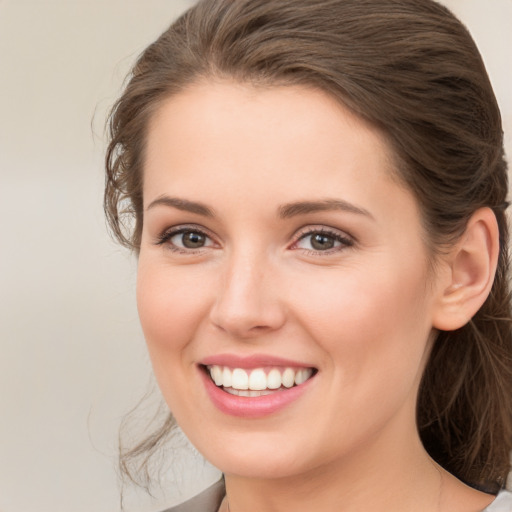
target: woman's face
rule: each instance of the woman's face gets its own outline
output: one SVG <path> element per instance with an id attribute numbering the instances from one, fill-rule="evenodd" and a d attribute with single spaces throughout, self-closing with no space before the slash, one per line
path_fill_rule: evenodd
<path id="1" fill-rule="evenodd" d="M 296 87 L 259 88 L 223 82 L 198 84 L 162 103 L 149 126 L 144 174 L 144 220 L 139 262 L 137 295 L 140 318 L 159 385 L 180 426 L 199 451 L 226 473 L 256 477 L 279 477 L 308 473 L 372 453 L 380 456 L 416 442 L 415 404 L 418 385 L 429 351 L 438 284 L 431 274 L 416 201 L 392 176 L 392 159 L 381 134 L 320 91 Z"/>

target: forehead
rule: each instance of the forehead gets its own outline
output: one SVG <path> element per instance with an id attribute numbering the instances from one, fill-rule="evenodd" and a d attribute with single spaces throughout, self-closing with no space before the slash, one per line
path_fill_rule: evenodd
<path id="1" fill-rule="evenodd" d="M 294 173 L 295 181 L 308 178 L 313 182 L 329 178 L 332 172 L 357 172 L 360 180 L 376 178 L 379 173 L 393 174 L 393 156 L 388 144 L 378 129 L 354 114 L 346 107 L 325 93 L 316 89 L 296 86 L 260 87 L 229 82 L 211 82 L 196 84 L 164 101 L 149 122 L 145 159 L 145 175 L 168 174 L 168 179 L 179 180 L 216 177 L 220 180 L 230 166 L 237 169 L 237 175 L 244 174 L 246 178 L 255 174 L 271 183 L 279 175 Z M 145 193 L 149 183 L 145 179 Z"/>

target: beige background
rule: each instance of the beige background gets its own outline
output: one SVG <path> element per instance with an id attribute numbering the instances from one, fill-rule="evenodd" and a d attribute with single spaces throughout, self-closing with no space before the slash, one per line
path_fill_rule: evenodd
<path id="1" fill-rule="evenodd" d="M 120 509 L 115 464 L 117 433 L 120 419 L 148 388 L 151 373 L 136 315 L 134 296 L 135 261 L 125 251 L 115 246 L 106 235 L 101 205 L 104 114 L 118 93 L 124 76 L 136 55 L 166 27 L 191 1 L 181 0 L 0 0 L 0 512 L 110 512 Z M 512 0 L 445 0 L 468 25 L 484 55 L 504 116 L 508 154 L 512 153 L 512 49 Z M 218 477 L 216 472 L 191 453 L 168 476 L 167 496 L 161 492 L 154 501 L 139 493 L 126 493 L 127 511 L 152 511 L 181 500 Z"/>

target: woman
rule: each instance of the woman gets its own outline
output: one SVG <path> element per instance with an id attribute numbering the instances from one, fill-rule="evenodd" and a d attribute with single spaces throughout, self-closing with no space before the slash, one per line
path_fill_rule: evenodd
<path id="1" fill-rule="evenodd" d="M 512 510 L 512 496 L 503 490 L 510 467 L 509 453 L 512 446 L 511 343 L 506 216 L 507 179 L 499 111 L 481 58 L 467 31 L 445 8 L 430 0 L 207 0 L 189 10 L 143 53 L 123 94 L 112 112 L 105 206 L 112 230 L 120 242 L 136 250 L 139 259 L 137 296 L 140 318 L 157 380 L 174 419 L 198 450 L 224 473 L 224 481 L 177 510 L 236 512 L 296 510 L 455 512 Z M 154 447 L 173 425 L 170 419 L 158 434 L 130 454 Z M 135 222 L 127 230 L 126 215 Z"/>

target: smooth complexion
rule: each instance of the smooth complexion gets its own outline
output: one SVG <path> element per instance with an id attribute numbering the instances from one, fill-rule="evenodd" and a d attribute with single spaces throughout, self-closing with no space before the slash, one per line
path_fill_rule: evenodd
<path id="1" fill-rule="evenodd" d="M 225 473 L 231 511 L 390 510 L 437 511 L 449 504 L 451 510 L 482 510 L 491 497 L 469 489 L 436 466 L 422 448 L 415 426 L 416 395 L 451 274 L 440 264 L 433 274 L 415 197 L 393 178 L 391 153 L 380 133 L 320 91 L 296 87 L 257 88 L 224 82 L 197 84 L 162 103 L 149 125 L 144 173 L 144 220 L 138 272 L 138 309 L 156 376 L 166 401 L 182 429 L 202 454 Z M 314 374 L 280 405 L 251 414 L 251 397 L 234 397 L 214 385 L 204 366 L 213 364 L 250 369 L 264 367 L 266 372 L 291 366 L 314 369 Z M 221 404 L 212 399 L 212 391 L 220 396 Z M 255 397 L 254 405 L 268 399 Z"/>

